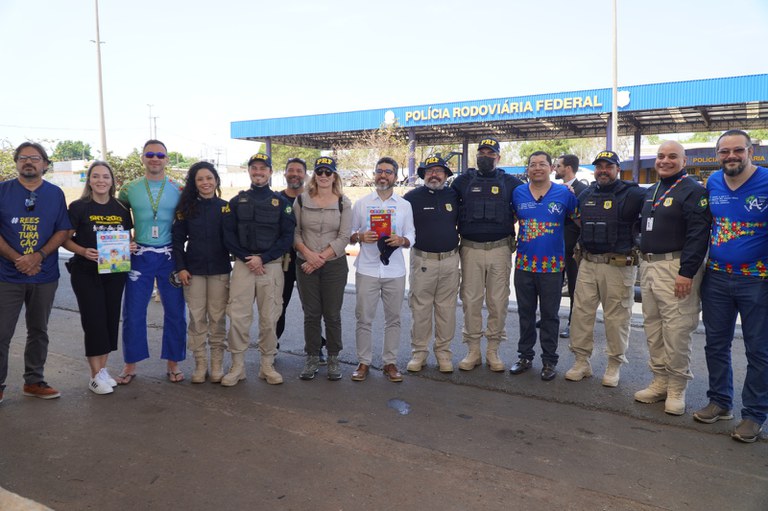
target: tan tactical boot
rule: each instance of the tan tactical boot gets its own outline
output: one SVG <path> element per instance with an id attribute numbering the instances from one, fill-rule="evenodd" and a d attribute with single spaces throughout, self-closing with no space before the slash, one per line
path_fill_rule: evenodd
<path id="1" fill-rule="evenodd" d="M 620 376 L 620 371 L 621 363 L 616 361 L 612 359 L 609 359 L 607 367 L 602 380 L 602 385 L 608 387 L 617 387 L 619 382 Z"/>
<path id="2" fill-rule="evenodd" d="M 667 414 L 680 416 L 679 415 L 684 415 L 686 407 L 685 398 L 688 381 L 682 378 L 670 377 L 668 382 L 667 391 L 667 396 L 665 402 L 665 411 Z"/>
<path id="3" fill-rule="evenodd" d="M 467 371 L 472 370 L 477 366 L 482 364 L 482 358 L 480 348 L 480 341 L 475 341 L 468 344 L 468 352 L 466 356 L 459 362 L 459 369 Z"/>
<path id="4" fill-rule="evenodd" d="M 266 380 L 268 384 L 272 385 L 283 384 L 283 377 L 274 368 L 274 356 L 269 356 L 261 355 L 259 375 L 257 376 L 261 379 Z"/>
<path id="5" fill-rule="evenodd" d="M 420 352 L 414 352 L 411 359 L 407 365 L 407 371 L 412 372 L 418 372 L 422 370 L 426 365 L 426 360 L 429 352 L 418 351 Z"/>
<path id="6" fill-rule="evenodd" d="M 228 373 L 222 378 L 221 383 L 222 386 L 235 386 L 240 381 L 246 379 L 246 375 L 244 361 L 244 353 L 232 353 L 232 365 Z"/>
<path id="7" fill-rule="evenodd" d="M 452 353 L 449 351 L 439 351 L 435 353 L 435 355 L 438 362 L 438 366 L 439 372 L 446 373 L 453 373 L 454 369 L 452 361 Z"/>
<path id="8" fill-rule="evenodd" d="M 666 399 L 667 395 L 667 389 L 668 379 L 666 375 L 654 374 L 652 382 L 645 389 L 638 391 L 634 394 L 634 399 L 639 402 L 644 403 L 655 403 Z"/>
<path id="9" fill-rule="evenodd" d="M 591 377 L 593 373 L 589 360 L 585 357 L 581 356 L 577 356 L 573 366 L 566 372 L 565 379 L 572 381 L 580 381 L 586 377 Z"/>
<path id="10" fill-rule="evenodd" d="M 196 384 L 205 382 L 208 368 L 208 362 L 205 349 L 194 352 L 195 366 L 191 379 L 191 383 L 195 383 Z"/>
<path id="11" fill-rule="evenodd" d="M 498 351 L 500 343 L 498 340 L 494 341 L 489 340 L 487 345 L 486 356 L 486 362 L 490 370 L 494 372 L 502 372 L 506 369 L 505 365 L 498 355 Z"/>
<path id="12" fill-rule="evenodd" d="M 210 358 L 211 356 L 210 381 L 212 383 L 221 383 L 222 379 L 224 375 L 223 370 L 223 366 L 224 350 L 220 348 L 211 348 Z"/>

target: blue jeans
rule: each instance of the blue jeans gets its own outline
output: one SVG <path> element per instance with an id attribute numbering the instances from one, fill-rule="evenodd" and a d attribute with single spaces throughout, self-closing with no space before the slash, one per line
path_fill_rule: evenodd
<path id="1" fill-rule="evenodd" d="M 703 320 L 706 331 L 706 345 L 705 349 L 709 378 L 708 399 L 721 407 L 731 409 L 733 402 L 733 375 L 731 359 L 731 351 L 737 314 L 741 316 L 742 326 L 747 362 L 747 370 L 742 393 L 742 417 L 763 425 L 768 414 L 768 280 L 757 277 L 736 275 L 716 271 L 706 270 L 701 288 Z"/>
<path id="2" fill-rule="evenodd" d="M 136 363 L 149 357 L 147 330 L 147 311 L 156 279 L 164 312 L 161 359 L 177 362 L 186 358 L 186 332 L 185 303 L 182 289 L 174 287 L 169 283 L 169 275 L 174 269 L 174 263 L 171 257 L 170 247 L 164 247 L 157 250 L 140 246 L 140 252 L 131 256 L 131 270 L 126 284 L 123 311 L 123 342 L 125 363 Z M 166 248 L 165 253 L 157 252 Z"/>

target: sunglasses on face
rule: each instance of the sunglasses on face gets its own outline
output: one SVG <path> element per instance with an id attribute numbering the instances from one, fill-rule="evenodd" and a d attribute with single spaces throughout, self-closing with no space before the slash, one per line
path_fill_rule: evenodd
<path id="1" fill-rule="evenodd" d="M 148 152 L 144 153 L 145 158 L 150 159 L 155 158 L 155 157 L 159 159 L 165 159 L 167 155 L 165 154 L 167 153 L 159 152 Z"/>
<path id="2" fill-rule="evenodd" d="M 314 173 L 316 174 L 314 175 L 320 176 L 324 175 L 328 177 L 329 177 L 333 175 L 333 171 L 332 171 L 328 169 L 321 168 L 319 169 L 315 169 Z"/>
<path id="3" fill-rule="evenodd" d="M 35 192 L 31 192 L 29 197 L 25 201 L 25 206 L 28 212 L 29 211 L 33 211 L 35 207 L 36 201 L 37 196 Z"/>

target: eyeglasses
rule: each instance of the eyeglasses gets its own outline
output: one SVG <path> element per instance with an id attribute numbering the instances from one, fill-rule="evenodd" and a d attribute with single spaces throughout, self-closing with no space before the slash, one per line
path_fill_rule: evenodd
<path id="1" fill-rule="evenodd" d="M 551 166 L 549 164 L 545 163 L 532 163 L 528 165 L 528 168 L 533 169 L 541 168 L 543 169 L 548 168 Z"/>
<path id="2" fill-rule="evenodd" d="M 30 196 L 25 201 L 25 206 L 28 212 L 29 211 L 33 211 L 35 207 L 37 196 L 38 195 L 34 192 L 30 192 Z"/>
<path id="3" fill-rule="evenodd" d="M 148 159 L 156 158 L 161 159 L 165 159 L 167 156 L 167 154 L 162 152 L 147 152 L 143 155 Z"/>
<path id="4" fill-rule="evenodd" d="M 732 153 L 737 156 L 742 156 L 747 153 L 747 148 L 736 148 L 731 150 L 725 149 L 718 150 L 717 153 L 718 156 L 723 158 L 727 157 Z"/>
<path id="5" fill-rule="evenodd" d="M 36 163 L 40 163 L 43 159 L 41 156 L 37 155 L 19 155 L 17 159 L 22 162 L 30 161 Z"/>
<path id="6" fill-rule="evenodd" d="M 444 168 L 438 167 L 433 167 L 435 168 L 430 168 L 425 170 L 425 174 L 444 174 L 445 172 Z"/>
<path id="7" fill-rule="evenodd" d="M 374 170 L 375 175 L 376 174 L 384 174 L 388 176 L 394 175 L 395 171 L 391 169 L 378 169 L 378 168 Z"/>
<path id="8" fill-rule="evenodd" d="M 315 169 L 314 172 L 316 176 L 320 176 L 324 175 L 328 177 L 332 176 L 334 172 L 332 170 L 323 168 L 318 168 L 320 169 Z"/>

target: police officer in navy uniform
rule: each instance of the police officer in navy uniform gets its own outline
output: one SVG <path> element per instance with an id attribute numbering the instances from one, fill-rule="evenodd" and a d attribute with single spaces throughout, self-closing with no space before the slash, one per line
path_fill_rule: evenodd
<path id="1" fill-rule="evenodd" d="M 259 328 L 258 345 L 261 356 L 259 378 L 264 379 L 270 384 L 279 384 L 283 382 L 282 376 L 273 367 L 277 343 L 276 324 L 282 309 L 283 278 L 282 257 L 292 247 L 296 223 L 291 204 L 280 194 L 271 190 L 269 184 L 272 173 L 271 157 L 263 153 L 257 153 L 250 158 L 247 168 L 253 184 L 249 190 L 241 192 L 230 201 L 231 214 L 224 218 L 224 241 L 227 248 L 236 258 L 231 281 L 228 314 L 230 318 L 229 349 L 232 356 L 232 367 L 220 382 L 224 386 L 233 386 L 246 377 L 244 362 L 245 352 L 249 345 L 249 333 L 253 317 L 253 304 L 255 299 L 259 313 Z"/>
<path id="2" fill-rule="evenodd" d="M 570 322 L 573 308 L 574 296 L 579 264 L 573 256 L 580 234 L 581 228 L 570 217 L 566 217 L 564 234 L 565 248 L 565 268 L 564 275 L 567 281 L 569 300 L 570 298 L 569 317 L 567 325 L 560 333 L 560 338 L 570 338 Z M 577 198 L 588 186 L 575 177 L 579 167 L 579 159 L 576 155 L 566 154 L 557 158 L 553 165 L 556 178 L 562 180 L 564 184 L 570 186 Z"/>
<path id="3" fill-rule="evenodd" d="M 463 341 L 469 346 L 467 356 L 458 364 L 461 370 L 471 370 L 482 363 L 480 344 L 484 332 L 487 341 L 486 360 L 490 369 L 495 372 L 504 372 L 505 366 L 498 355 L 499 343 L 506 339 L 505 325 L 510 291 L 509 286 L 515 239 L 515 232 L 511 198 L 513 190 L 522 184 L 520 180 L 497 168 L 500 157 L 500 144 L 495 138 L 484 138 L 479 143 L 477 157 L 477 169 L 471 169 L 456 178 L 452 185 L 459 195 L 459 232 L 461 237 L 460 254 L 462 277 L 460 290 L 464 315 Z M 488 310 L 488 317 L 486 327 L 482 325 L 482 308 L 484 299 Z"/>
<path id="4" fill-rule="evenodd" d="M 458 197 L 455 190 L 445 185 L 452 172 L 440 154 L 429 156 L 418 169 L 418 176 L 424 180 L 424 185 L 407 192 L 403 198 L 411 203 L 416 233 L 416 242 L 411 251 L 410 262 L 409 304 L 412 314 L 412 326 L 411 335 L 412 357 L 407 366 L 407 370 L 413 372 L 420 371 L 426 363 L 434 316 L 434 352 L 440 372 L 449 373 L 453 371 L 451 344 L 455 331 L 457 298 L 459 283 L 459 239 L 457 230 L 458 214 Z"/>
<path id="5" fill-rule="evenodd" d="M 639 224 L 639 216 L 646 192 L 635 183 L 618 179 L 620 168 L 620 159 L 614 151 L 603 151 L 594 159 L 596 181 L 579 196 L 581 231 L 580 245 L 581 259 L 576 285 L 574 305 L 570 331 L 571 339 L 570 348 L 576 358 L 575 363 L 565 376 L 566 380 L 579 381 L 593 374 L 589 359 L 592 355 L 595 317 L 598 305 L 602 304 L 606 334 L 608 362 L 602 382 L 605 387 L 616 387 L 619 381 L 621 364 L 627 362 L 625 355 L 628 344 L 631 314 L 631 308 L 634 302 L 634 287 L 637 259 L 634 253 Z"/>
<path id="6" fill-rule="evenodd" d="M 646 191 L 646 199 L 642 210 L 640 247 L 641 253 L 640 270 L 644 324 L 650 357 L 649 364 L 654 379 L 648 387 L 635 393 L 635 400 L 645 403 L 665 401 L 665 412 L 672 415 L 685 414 L 685 394 L 688 382 L 693 376 L 690 371 L 691 335 L 698 325 L 701 306 L 699 291 L 703 275 L 703 262 L 707 253 L 712 218 L 708 205 L 706 189 L 687 175 L 685 149 L 676 141 L 664 141 L 658 149 L 655 166 L 659 181 Z"/>

